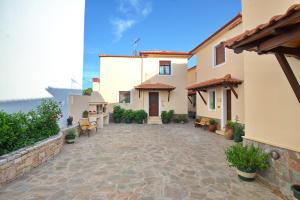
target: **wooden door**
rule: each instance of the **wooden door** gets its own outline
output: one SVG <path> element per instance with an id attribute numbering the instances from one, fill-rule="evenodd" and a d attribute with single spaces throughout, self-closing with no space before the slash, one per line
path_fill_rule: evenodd
<path id="1" fill-rule="evenodd" d="M 227 95 L 227 121 L 232 119 L 231 116 L 232 115 L 231 112 L 231 90 L 227 90 L 226 93 L 227 93 L 226 97 Z"/>
<path id="2" fill-rule="evenodd" d="M 149 116 L 158 116 L 159 114 L 159 93 L 157 92 L 149 92 Z"/>

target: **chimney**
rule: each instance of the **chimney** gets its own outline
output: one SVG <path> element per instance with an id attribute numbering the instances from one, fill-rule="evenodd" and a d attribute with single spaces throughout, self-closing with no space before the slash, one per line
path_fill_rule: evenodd
<path id="1" fill-rule="evenodd" d="M 100 79 L 98 78 L 93 78 L 92 81 L 92 90 L 98 92 L 100 92 Z"/>

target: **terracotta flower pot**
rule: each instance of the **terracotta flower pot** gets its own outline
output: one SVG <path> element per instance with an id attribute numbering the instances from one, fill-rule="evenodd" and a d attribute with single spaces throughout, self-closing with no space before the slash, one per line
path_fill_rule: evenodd
<path id="1" fill-rule="evenodd" d="M 216 130 L 216 126 L 214 125 L 208 125 L 208 130 L 211 132 L 215 132 Z"/>
<path id="2" fill-rule="evenodd" d="M 224 136 L 226 138 L 224 139 L 231 140 L 233 139 L 233 129 L 231 128 L 225 128 Z"/>
<path id="3" fill-rule="evenodd" d="M 237 172 L 238 176 L 241 180 L 251 182 L 249 181 L 254 181 L 256 176 L 256 170 L 252 170 L 248 171 L 242 170 L 237 169 Z"/>

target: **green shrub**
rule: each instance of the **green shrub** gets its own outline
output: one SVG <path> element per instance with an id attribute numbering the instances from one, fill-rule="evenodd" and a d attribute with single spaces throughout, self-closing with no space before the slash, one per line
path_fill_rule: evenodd
<path id="1" fill-rule="evenodd" d="M 230 167 L 234 167 L 242 171 L 248 172 L 252 172 L 258 170 L 265 170 L 269 167 L 268 160 L 268 156 L 262 149 L 254 147 L 253 145 L 249 146 L 242 146 L 242 144 L 236 144 L 232 146 L 231 146 L 225 150 L 226 160 L 230 163 Z"/>
<path id="2" fill-rule="evenodd" d="M 89 114 L 89 113 L 86 109 L 84 112 L 83 110 L 82 117 L 84 118 L 88 118 Z"/>
<path id="3" fill-rule="evenodd" d="M 91 95 L 93 91 L 92 88 L 86 88 L 88 89 L 84 89 L 82 94 L 85 95 L 90 96 Z"/>
<path id="4" fill-rule="evenodd" d="M 55 101 L 51 100 L 43 100 L 39 106 L 34 110 L 27 113 L 20 112 L 16 113 L 10 114 L 0 111 L 0 155 L 8 153 L 33 144 L 39 141 L 47 138 L 51 136 L 56 135 L 59 131 L 59 127 L 57 121 L 61 116 L 61 110 L 59 106 Z"/>
<path id="5" fill-rule="evenodd" d="M 75 129 L 73 128 L 68 130 L 66 136 L 65 134 L 65 139 L 75 139 L 76 135 L 75 133 Z"/>
<path id="6" fill-rule="evenodd" d="M 126 123 L 132 123 L 133 120 L 135 116 L 135 114 L 133 110 L 129 109 L 130 110 L 125 110 L 123 114 L 123 119 L 125 122 Z"/>
<path id="7" fill-rule="evenodd" d="M 144 121 L 145 120 L 147 119 L 148 114 L 143 110 L 138 110 L 134 112 L 134 119 L 137 123 L 142 124 Z"/>
<path id="8" fill-rule="evenodd" d="M 123 114 L 125 110 L 118 105 L 116 106 L 114 106 L 113 111 L 112 117 L 115 123 L 120 123 L 122 120 Z"/>
<path id="9" fill-rule="evenodd" d="M 162 111 L 161 114 L 161 118 L 163 123 L 165 124 L 170 123 L 172 119 L 174 114 L 174 110 L 171 110 L 167 111 Z"/>
<path id="10" fill-rule="evenodd" d="M 229 120 L 228 122 L 227 120 L 225 127 L 228 129 L 233 129 L 234 125 L 234 122 Z"/>
<path id="11" fill-rule="evenodd" d="M 174 117 L 173 122 L 176 123 L 187 123 L 188 121 L 188 120 L 186 116 L 187 115 L 176 115 L 178 116 Z"/>
<path id="12" fill-rule="evenodd" d="M 209 122 L 210 126 L 211 125 L 217 126 L 218 124 L 218 122 L 214 119 L 210 119 Z"/>
<path id="13" fill-rule="evenodd" d="M 244 133 L 244 127 L 243 125 L 236 122 L 233 122 L 233 133 L 234 141 L 237 142 L 242 142 L 243 140 L 242 136 L 246 135 Z"/>

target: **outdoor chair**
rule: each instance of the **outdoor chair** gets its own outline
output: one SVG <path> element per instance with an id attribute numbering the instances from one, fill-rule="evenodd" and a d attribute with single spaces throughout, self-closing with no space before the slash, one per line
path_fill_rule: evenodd
<path id="1" fill-rule="evenodd" d="M 205 117 L 200 118 L 202 119 L 196 119 L 195 123 L 194 124 L 195 127 L 204 127 L 204 128 L 208 126 L 209 124 L 209 119 Z"/>
<path id="2" fill-rule="evenodd" d="M 87 134 L 89 138 L 91 130 L 95 129 L 97 133 L 97 123 L 95 122 L 91 122 L 87 119 L 81 119 L 80 118 L 79 123 L 78 130 L 79 128 L 78 134 L 79 138 L 82 134 Z"/>

